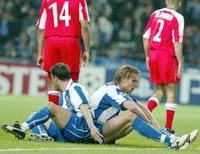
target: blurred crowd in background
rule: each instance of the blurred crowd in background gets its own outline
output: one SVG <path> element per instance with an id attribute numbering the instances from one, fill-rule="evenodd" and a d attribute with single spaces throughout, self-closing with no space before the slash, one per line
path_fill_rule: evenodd
<path id="1" fill-rule="evenodd" d="M 99 58 L 105 58 L 109 60 L 116 60 L 116 61 L 124 59 L 144 61 L 144 54 L 142 42 L 142 34 L 150 13 L 156 9 L 164 7 L 164 0 L 87 0 L 89 12 L 91 19 L 90 23 L 91 37 L 91 44 L 92 62 L 95 62 Z M 1 59 L 20 60 L 20 62 L 35 63 L 37 56 L 37 30 L 35 26 L 40 6 L 41 0 L 0 0 L 0 55 Z M 183 53 L 185 62 L 194 65 L 200 65 L 200 0 L 189 0 L 183 2 L 183 6 L 180 12 L 185 16 L 185 36 L 184 49 Z"/>

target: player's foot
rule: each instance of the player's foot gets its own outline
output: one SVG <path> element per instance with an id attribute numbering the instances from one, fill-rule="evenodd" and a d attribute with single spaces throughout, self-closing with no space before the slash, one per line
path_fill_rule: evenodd
<path id="1" fill-rule="evenodd" d="M 188 149 L 189 145 L 193 142 L 194 142 L 194 141 L 197 137 L 199 133 L 200 132 L 196 129 L 197 130 L 192 131 L 189 135 L 188 141 L 181 147 L 180 146 L 179 150 L 183 150 Z"/>
<path id="2" fill-rule="evenodd" d="M 12 134 L 15 135 L 16 138 L 20 139 L 24 139 L 25 135 L 25 132 L 22 131 L 18 122 L 17 122 L 13 125 L 3 124 L 1 127 L 4 131 Z"/>
<path id="3" fill-rule="evenodd" d="M 47 141 L 52 142 L 55 140 L 53 138 L 47 135 L 36 134 L 32 134 L 27 138 L 31 141 Z"/>
<path id="4" fill-rule="evenodd" d="M 174 141 L 171 145 L 171 148 L 176 148 L 177 149 L 181 147 L 188 141 L 190 134 L 186 134 L 180 137 L 176 137 Z"/>

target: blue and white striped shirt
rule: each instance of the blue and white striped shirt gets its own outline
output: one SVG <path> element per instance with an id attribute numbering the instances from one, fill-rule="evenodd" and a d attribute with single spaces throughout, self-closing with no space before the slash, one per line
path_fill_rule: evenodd
<path id="1" fill-rule="evenodd" d="M 123 105 L 122 105 L 124 101 L 129 100 L 133 101 L 137 103 L 137 101 L 126 93 L 121 90 L 119 86 L 112 82 L 109 82 L 102 86 L 96 91 L 92 94 L 90 98 L 90 102 L 92 107 L 92 113 L 94 117 L 95 121 L 96 121 L 99 123 L 104 123 L 111 118 L 119 114 L 120 111 L 125 109 L 124 108 Z"/>
<path id="2" fill-rule="evenodd" d="M 79 117 L 82 117 L 83 115 L 81 110 L 80 109 L 80 105 L 83 104 L 88 104 L 89 106 L 89 99 L 87 90 L 83 86 L 78 83 L 74 83 L 71 79 L 65 91 L 61 93 L 60 99 L 59 101 L 59 105 L 64 108 L 69 110 L 70 111 L 74 113 Z"/>

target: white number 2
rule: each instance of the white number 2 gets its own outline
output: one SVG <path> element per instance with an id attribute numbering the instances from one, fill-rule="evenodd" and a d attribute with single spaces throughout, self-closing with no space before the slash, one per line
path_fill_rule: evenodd
<path id="1" fill-rule="evenodd" d="M 63 6 L 59 15 L 59 19 L 58 18 L 57 4 L 56 2 L 50 5 L 49 8 L 50 9 L 52 9 L 53 13 L 53 17 L 54 27 L 58 27 L 58 20 L 61 20 L 65 21 L 65 26 L 68 27 L 69 25 L 69 21 L 71 18 L 71 16 L 69 14 L 69 3 L 70 2 L 66 1 Z"/>
<path id="2" fill-rule="evenodd" d="M 153 41 L 157 42 L 161 42 L 161 40 L 160 36 L 164 26 L 164 20 L 160 19 L 157 20 L 157 21 L 159 25 L 159 27 L 158 31 L 153 38 Z"/>

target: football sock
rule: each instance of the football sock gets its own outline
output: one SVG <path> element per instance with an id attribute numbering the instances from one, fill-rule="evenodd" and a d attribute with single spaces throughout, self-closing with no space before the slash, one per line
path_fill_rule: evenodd
<path id="1" fill-rule="evenodd" d="M 171 133 L 164 128 L 160 130 L 161 133 L 167 135 L 171 137 L 175 137 L 175 135 Z"/>
<path id="2" fill-rule="evenodd" d="M 54 104 L 58 105 L 59 103 L 60 92 L 58 91 L 48 91 L 48 100 L 49 102 L 53 102 Z"/>
<path id="3" fill-rule="evenodd" d="M 158 106 L 159 102 L 159 101 L 156 97 L 152 97 L 148 100 L 147 105 L 147 107 L 151 112 Z"/>
<path id="4" fill-rule="evenodd" d="M 62 142 L 64 142 L 65 141 L 61 134 L 60 130 L 54 122 L 52 121 L 50 124 L 49 128 L 47 129 L 48 135 L 52 137 L 55 141 Z"/>
<path id="5" fill-rule="evenodd" d="M 39 124 L 41 125 L 37 125 L 37 126 L 32 128 L 31 131 L 35 134 L 42 135 L 46 135 L 47 137 L 48 133 L 47 135 L 47 131 L 44 125 L 44 124 Z"/>
<path id="6" fill-rule="evenodd" d="M 29 129 L 31 129 L 36 126 L 45 122 L 51 117 L 51 112 L 48 107 L 43 107 L 42 109 L 37 112 L 28 120 L 26 121 L 27 125 L 28 123 Z M 24 131 L 28 129 L 27 128 L 24 123 L 21 125 L 21 129 Z"/>
<path id="7" fill-rule="evenodd" d="M 176 106 L 177 108 L 177 104 L 167 103 L 165 104 L 166 110 L 166 122 L 165 127 L 171 129 L 172 129 L 172 125 L 174 117 Z"/>
<path id="8" fill-rule="evenodd" d="M 134 129 L 138 132 L 143 136 L 151 139 L 165 144 L 169 146 L 171 145 L 171 141 L 170 143 L 171 139 L 170 136 L 163 134 L 159 131 L 153 127 L 149 124 L 142 120 L 141 118 L 137 117 L 133 122 L 132 124 Z"/>

